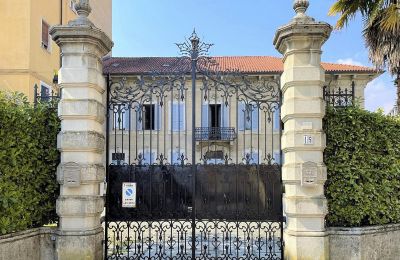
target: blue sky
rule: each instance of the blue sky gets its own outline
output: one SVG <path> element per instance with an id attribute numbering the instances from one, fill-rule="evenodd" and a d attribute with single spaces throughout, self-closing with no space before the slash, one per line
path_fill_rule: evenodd
<path id="1" fill-rule="evenodd" d="M 209 54 L 216 56 L 266 55 L 281 57 L 272 44 L 275 32 L 278 27 L 288 22 L 295 15 L 292 6 L 292 0 L 270 1 L 264 0 L 113 0 L 113 40 L 115 44 L 113 51 L 113 56 L 175 56 L 180 55 L 174 43 L 183 41 L 195 28 L 199 35 L 204 41 L 215 44 Z M 344 63 L 371 66 L 361 33 L 362 29 L 362 19 L 358 16 L 347 28 L 340 31 L 334 31 L 329 40 L 323 47 L 323 61 Z M 367 109 L 374 111 L 381 106 L 387 112 L 393 107 L 395 100 L 395 90 L 390 76 L 386 73 L 369 84 L 365 92 Z M 327 0 L 321 1 L 311 0 L 308 14 L 320 21 L 324 21 L 333 25 L 337 18 L 327 16 L 328 11 L 334 0 Z"/>

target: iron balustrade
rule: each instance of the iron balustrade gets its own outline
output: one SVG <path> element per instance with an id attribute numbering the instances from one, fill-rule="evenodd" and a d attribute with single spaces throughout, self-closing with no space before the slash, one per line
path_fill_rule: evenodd
<path id="1" fill-rule="evenodd" d="M 236 139 L 236 135 L 235 128 L 233 127 L 196 127 L 195 130 L 195 137 L 196 141 L 233 141 Z"/>
<path id="2" fill-rule="evenodd" d="M 331 88 L 330 86 L 324 86 L 323 91 L 324 100 L 325 100 L 327 105 L 332 106 L 338 108 L 343 107 L 347 107 L 355 105 L 355 85 L 354 80 L 351 84 L 351 90 L 346 87 Z"/>
<path id="3" fill-rule="evenodd" d="M 61 91 L 57 92 L 52 89 L 51 92 L 48 88 L 47 91 L 43 91 L 43 89 L 42 88 L 39 92 L 38 87 L 36 83 L 34 86 L 34 106 L 37 107 L 35 106 L 39 103 L 46 103 L 50 105 L 50 107 L 57 108 L 58 103 L 61 99 Z"/>

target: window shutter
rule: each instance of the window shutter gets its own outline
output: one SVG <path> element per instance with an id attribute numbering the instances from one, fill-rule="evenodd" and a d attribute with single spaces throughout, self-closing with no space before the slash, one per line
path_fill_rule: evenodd
<path id="1" fill-rule="evenodd" d="M 136 130 L 140 130 L 139 131 L 143 130 L 143 114 L 142 109 L 143 108 L 139 107 L 135 114 L 136 114 L 136 118 L 135 123 Z"/>
<path id="2" fill-rule="evenodd" d="M 124 130 L 129 130 L 130 113 L 130 112 L 129 108 L 128 110 L 123 110 L 123 122 L 122 127 L 123 125 Z"/>
<path id="3" fill-rule="evenodd" d="M 121 127 L 119 127 L 120 125 L 119 123 L 121 119 L 120 113 L 116 112 L 114 112 L 113 115 L 113 127 L 116 131 L 117 130 Z"/>
<path id="4" fill-rule="evenodd" d="M 202 127 L 208 127 L 209 125 L 209 110 L 207 102 L 206 104 L 205 102 L 202 106 L 202 116 L 201 114 L 202 122 Z"/>
<path id="5" fill-rule="evenodd" d="M 172 106 L 170 118 L 171 118 L 171 130 L 174 131 L 178 131 L 179 129 L 179 112 L 178 110 L 179 108 L 177 103 L 172 103 L 171 108 Z"/>
<path id="6" fill-rule="evenodd" d="M 273 123 L 274 125 L 273 130 L 278 131 L 280 128 L 280 116 L 279 109 L 277 109 L 274 111 L 273 118 Z"/>
<path id="7" fill-rule="evenodd" d="M 180 103 L 179 106 L 179 128 L 182 132 L 185 128 L 185 105 L 184 103 Z"/>
<path id="8" fill-rule="evenodd" d="M 244 131 L 245 125 L 245 106 L 243 102 L 239 102 L 238 105 L 238 130 L 240 131 Z"/>
<path id="9" fill-rule="evenodd" d="M 161 128 L 161 123 L 162 125 L 161 118 L 161 106 L 158 104 L 156 104 L 155 107 L 155 130 L 160 130 Z"/>
<path id="10" fill-rule="evenodd" d="M 221 120 L 223 128 L 224 127 L 229 127 L 229 106 L 227 106 L 224 104 L 220 105 L 222 106 L 222 111 L 221 116 L 222 116 Z"/>
<path id="11" fill-rule="evenodd" d="M 251 129 L 254 131 L 258 130 L 259 126 L 259 111 L 258 106 L 252 106 L 252 110 L 251 123 Z"/>
<path id="12" fill-rule="evenodd" d="M 46 22 L 42 21 L 42 42 L 44 48 L 45 46 L 46 50 L 49 46 L 49 26 Z"/>

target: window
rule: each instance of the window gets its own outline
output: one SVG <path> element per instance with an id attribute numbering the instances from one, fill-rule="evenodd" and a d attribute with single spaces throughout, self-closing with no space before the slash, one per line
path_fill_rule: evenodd
<path id="1" fill-rule="evenodd" d="M 212 127 L 221 127 L 221 105 L 219 104 L 210 104 L 209 107 L 209 121 L 210 119 L 209 125 Z"/>
<path id="2" fill-rule="evenodd" d="M 155 130 L 155 105 L 153 104 L 145 104 L 147 105 L 143 105 L 143 130 Z"/>
<path id="3" fill-rule="evenodd" d="M 42 32 L 41 43 L 43 48 L 49 51 L 50 51 L 50 41 L 49 28 L 50 28 L 49 24 L 42 20 Z"/>
<path id="4" fill-rule="evenodd" d="M 246 104 L 243 102 L 239 102 L 238 105 L 238 119 L 239 131 L 250 130 L 254 131 L 258 130 L 259 124 L 259 110 L 257 106 L 252 104 Z"/>
<path id="5" fill-rule="evenodd" d="M 129 118 L 130 120 L 129 114 L 129 110 L 125 110 L 123 107 L 120 111 L 116 112 L 113 113 L 113 128 L 116 130 L 128 130 L 129 128 Z"/>
<path id="6" fill-rule="evenodd" d="M 224 104 L 213 104 L 204 103 L 202 104 L 201 119 L 201 126 L 204 127 L 229 127 L 229 107 Z"/>
<path id="7" fill-rule="evenodd" d="M 161 106 L 158 104 L 146 104 L 142 105 L 139 105 L 132 108 L 132 111 L 137 111 L 133 113 L 135 117 L 132 121 L 132 129 L 139 130 L 139 131 L 146 130 L 160 130 L 162 124 L 161 121 Z"/>
<path id="8" fill-rule="evenodd" d="M 124 163 L 125 161 L 125 153 L 112 153 L 112 164 L 116 165 L 120 165 Z"/>
<path id="9" fill-rule="evenodd" d="M 40 91 L 40 100 L 46 102 L 50 100 L 51 87 L 45 83 L 43 82 L 41 82 L 40 85 L 41 86 Z"/>

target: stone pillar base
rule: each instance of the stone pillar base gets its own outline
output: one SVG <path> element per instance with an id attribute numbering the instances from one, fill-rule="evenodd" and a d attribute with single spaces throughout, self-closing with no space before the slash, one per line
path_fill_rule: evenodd
<path id="1" fill-rule="evenodd" d="M 102 242 L 104 234 L 103 233 L 103 228 L 99 228 L 91 231 L 69 232 L 63 231 L 58 231 L 58 234 L 56 244 L 56 255 L 58 260 L 96 260 L 103 259 L 103 246 Z"/>
<path id="2" fill-rule="evenodd" d="M 322 260 L 329 259 L 329 236 L 324 232 L 296 232 L 285 230 L 284 234 L 284 238 L 285 244 L 284 253 L 285 259 L 292 260 Z"/>

